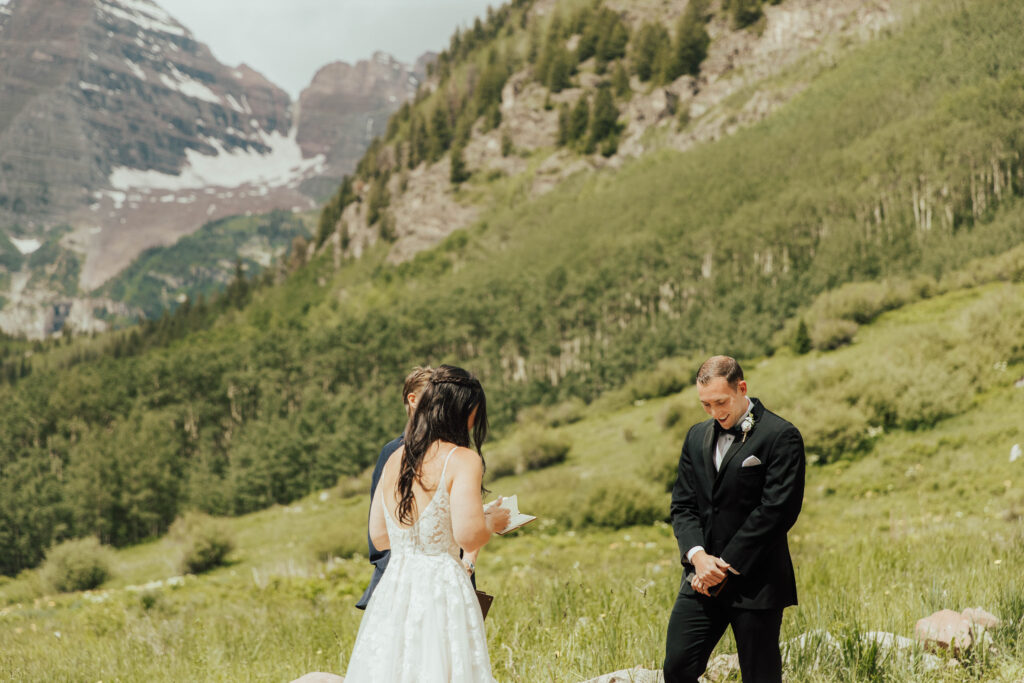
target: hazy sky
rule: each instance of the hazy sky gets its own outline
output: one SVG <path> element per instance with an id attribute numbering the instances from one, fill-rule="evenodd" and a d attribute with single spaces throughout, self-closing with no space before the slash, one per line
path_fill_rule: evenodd
<path id="1" fill-rule="evenodd" d="M 286 90 L 294 99 L 319 67 L 336 60 L 351 62 L 370 57 L 376 49 L 387 52 L 406 62 L 412 62 L 425 51 L 442 49 L 457 26 L 471 24 L 475 16 L 484 16 L 488 4 L 501 5 L 500 0 L 333 0 L 155 0 L 161 6 L 192 31 L 197 39 L 207 44 L 220 61 L 232 67 L 244 61 Z"/>

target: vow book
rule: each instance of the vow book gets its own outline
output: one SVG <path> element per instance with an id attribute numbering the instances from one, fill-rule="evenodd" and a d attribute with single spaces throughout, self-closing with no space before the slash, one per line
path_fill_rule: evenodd
<path id="1" fill-rule="evenodd" d="M 503 529 L 497 532 L 500 536 L 509 533 L 537 519 L 537 516 L 527 515 L 520 512 L 518 506 L 517 495 L 507 497 L 503 497 L 498 507 L 503 508 L 509 511 L 510 517 L 508 525 Z M 484 507 L 490 507 L 495 505 L 495 501 Z"/>

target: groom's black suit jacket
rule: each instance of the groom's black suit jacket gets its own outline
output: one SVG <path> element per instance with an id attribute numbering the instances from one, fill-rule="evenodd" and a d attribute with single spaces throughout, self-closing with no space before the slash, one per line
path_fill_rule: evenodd
<path id="1" fill-rule="evenodd" d="M 752 399 L 755 424 L 744 442 L 737 437 L 724 457 L 719 472 L 715 471 L 713 459 L 717 436 L 713 419 L 692 426 L 684 442 L 671 502 L 672 524 L 687 575 L 692 575 L 693 568 L 686 559 L 686 553 L 695 546 L 703 546 L 707 552 L 728 562 L 740 575 L 730 575 L 720 598 L 741 609 L 780 609 L 797 603 L 795 576 L 787 542 L 787 532 L 795 523 L 801 508 L 804 490 L 805 458 L 802 438 L 795 426 L 769 411 L 756 399 Z M 741 463 L 753 454 L 761 461 L 761 465 L 741 468 Z M 695 593 L 685 579 L 681 591 Z"/>

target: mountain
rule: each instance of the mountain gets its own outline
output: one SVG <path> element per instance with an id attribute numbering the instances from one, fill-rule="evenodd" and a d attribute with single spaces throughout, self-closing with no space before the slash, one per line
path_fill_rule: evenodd
<path id="1" fill-rule="evenodd" d="M 103 323 L 89 315 L 93 308 L 112 310 L 121 305 L 113 300 L 80 298 L 125 268 L 146 248 L 168 244 L 221 217 L 282 209 L 301 211 L 316 208 L 317 189 L 353 170 L 358 156 L 394 109 L 415 92 L 419 75 L 382 54 L 352 67 L 333 65 L 310 85 L 305 114 L 298 116 L 286 93 L 248 66 L 224 66 L 183 26 L 151 0 L 13 0 L 0 13 L 0 231 L 14 240 L 6 252 L 0 284 L 7 284 L 0 328 L 38 335 L 60 328 L 44 310 L 55 305 L 83 310 L 79 329 L 102 328 Z"/>
<path id="2" fill-rule="evenodd" d="M 327 196 L 337 188 L 344 174 L 352 173 L 373 138 L 385 134 L 388 117 L 404 102 L 414 97 L 419 86 L 426 78 L 426 64 L 432 59 L 428 53 L 411 68 L 380 51 L 369 60 L 360 61 L 353 65 L 339 61 L 324 66 L 315 74 L 310 85 L 300 93 L 297 110 L 297 141 L 305 157 L 324 156 L 326 168 L 317 178 L 317 183 L 308 182 L 306 187 L 319 188 L 322 195 Z"/>

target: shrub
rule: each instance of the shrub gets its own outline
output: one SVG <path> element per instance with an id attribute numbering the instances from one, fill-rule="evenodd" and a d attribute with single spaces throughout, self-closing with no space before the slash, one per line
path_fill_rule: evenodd
<path id="1" fill-rule="evenodd" d="M 56 590 L 62 592 L 69 592 L 93 589 L 103 584 L 110 576 L 110 555 L 108 550 L 102 546 L 95 537 L 67 541 L 51 548 L 47 553 L 42 569 L 42 573 L 46 581 Z"/>
<path id="2" fill-rule="evenodd" d="M 486 476 L 490 480 L 516 474 L 519 461 L 518 451 L 513 444 L 504 444 L 500 447 L 490 451 L 485 455 L 486 463 Z"/>
<path id="3" fill-rule="evenodd" d="M 678 427 L 684 432 L 694 424 L 703 420 L 707 417 L 700 405 L 691 396 L 687 399 L 681 399 L 673 401 L 669 404 L 662 415 L 661 421 L 663 429 L 668 430 Z"/>
<path id="4" fill-rule="evenodd" d="M 826 351 L 839 348 L 851 342 L 858 329 L 858 325 L 852 321 L 840 319 L 824 319 L 815 323 L 811 336 L 811 341 L 815 349 Z"/>
<path id="5" fill-rule="evenodd" d="M 227 556 L 234 548 L 234 544 L 224 524 L 212 517 L 201 513 L 191 512 L 177 519 L 170 528 L 170 537 L 181 546 L 180 568 L 183 573 L 199 574 L 225 564 Z"/>
<path id="6" fill-rule="evenodd" d="M 669 514 L 669 502 L 664 493 L 658 492 L 653 487 L 630 480 L 624 480 L 595 485 L 584 503 L 575 509 L 574 527 L 605 527 L 618 529 L 630 526 L 651 524 L 660 520 L 667 521 Z"/>
<path id="7" fill-rule="evenodd" d="M 544 405 L 535 405 L 520 410 L 517 416 L 517 421 L 521 424 L 531 423 L 544 425 L 550 427 L 555 427 L 576 423 L 585 416 L 586 405 L 582 399 L 574 397 L 552 406 Z"/>
<path id="8" fill-rule="evenodd" d="M 659 362 L 655 370 L 637 373 L 629 383 L 628 387 L 632 400 L 642 400 L 666 396 L 677 393 L 690 386 L 694 383 L 696 370 L 699 365 L 700 360 L 690 368 L 690 362 L 687 358 L 682 364 L 678 360 Z"/>
<path id="9" fill-rule="evenodd" d="M 359 496 L 369 496 L 374 466 L 370 466 L 358 475 L 340 477 L 336 486 L 336 493 L 339 498 L 343 499 L 347 499 Z"/>

